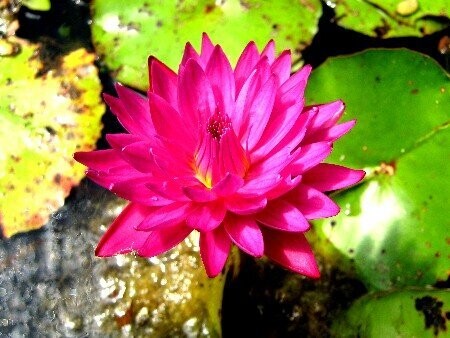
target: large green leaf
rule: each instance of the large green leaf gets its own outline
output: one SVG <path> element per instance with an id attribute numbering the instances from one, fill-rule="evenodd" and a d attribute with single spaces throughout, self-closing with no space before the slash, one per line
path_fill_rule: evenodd
<path id="1" fill-rule="evenodd" d="M 335 321 L 332 328 L 333 337 L 370 337 L 374 338 L 393 337 L 419 337 L 423 338 L 430 337 L 442 337 L 447 336 L 449 327 L 448 316 L 450 309 L 450 292 L 446 290 L 404 290 L 390 293 L 376 293 L 365 296 L 353 304 L 349 311 Z"/>
<path id="2" fill-rule="evenodd" d="M 315 223 L 319 236 L 328 239 L 353 265 L 361 278 L 369 288 L 385 289 L 395 286 L 432 284 L 439 279 L 445 280 L 448 275 L 450 251 L 448 232 L 450 225 L 447 200 L 450 189 L 450 170 L 448 164 L 450 157 L 450 81 L 446 73 L 431 59 L 423 55 L 406 50 L 373 50 L 352 56 L 331 59 L 314 71 L 307 90 L 307 96 L 310 103 L 327 101 L 342 98 L 347 105 L 346 120 L 356 118 L 358 122 L 352 133 L 336 143 L 330 162 L 366 169 L 368 176 L 362 184 L 335 197 L 342 209 L 341 215 Z"/>
<path id="3" fill-rule="evenodd" d="M 141 89 L 147 89 L 147 58 L 151 53 L 176 70 L 181 59 L 182 51 L 186 42 L 190 41 L 195 47 L 199 47 L 202 32 L 207 32 L 214 42 L 222 45 L 232 61 L 235 62 L 248 41 L 254 40 L 261 49 L 272 37 L 277 43 L 278 51 L 285 49 L 292 49 L 298 59 L 300 50 L 310 43 L 317 30 L 317 25 L 321 12 L 320 0 L 308 0 L 300 2 L 292 0 L 274 1 L 265 0 L 261 1 L 252 0 L 246 1 L 230 0 L 226 1 L 202 0 L 179 0 L 158 1 L 140 0 L 129 2 L 118 0 L 94 0 L 92 4 L 93 19 L 92 30 L 94 45 L 106 64 L 115 74 L 118 80 Z"/>
<path id="4" fill-rule="evenodd" d="M 338 0 L 331 2 L 336 12 L 337 22 L 342 26 L 372 36 L 377 36 L 387 38 L 391 37 L 410 36 L 421 36 L 433 33 L 448 26 L 450 22 L 450 8 L 447 0 L 435 0 L 431 1 L 419 0 Z"/>
<path id="5" fill-rule="evenodd" d="M 50 214 L 62 205 L 72 186 L 77 184 L 84 176 L 84 167 L 73 160 L 72 155 L 75 151 L 93 149 L 101 130 L 101 117 L 105 108 L 100 98 L 101 85 L 97 75 L 97 69 L 93 64 L 95 56 L 82 48 L 66 55 L 52 65 L 44 65 L 39 58 L 39 52 L 45 54 L 41 45 L 30 44 L 26 41 L 10 38 L 9 43 L 19 46 L 17 55 L 0 57 L 0 224 L 6 237 L 10 237 L 16 233 L 38 228 L 45 224 Z"/>

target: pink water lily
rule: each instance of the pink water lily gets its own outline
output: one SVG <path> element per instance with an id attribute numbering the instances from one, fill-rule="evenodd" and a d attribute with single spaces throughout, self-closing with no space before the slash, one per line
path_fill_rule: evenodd
<path id="1" fill-rule="evenodd" d="M 310 227 L 309 220 L 337 215 L 339 208 L 324 192 L 345 188 L 363 179 L 364 172 L 322 162 L 332 151 L 332 143 L 350 130 L 355 122 L 336 123 L 345 109 L 341 100 L 316 106 L 305 106 L 304 93 L 311 67 L 307 65 L 291 76 L 291 54 L 286 50 L 276 58 L 274 41 L 270 41 L 260 54 L 254 42 L 249 43 L 242 53 L 234 70 L 219 45 L 214 45 L 204 33 L 200 55 L 188 42 L 177 74 L 155 58 L 149 58 L 150 85 L 147 98 L 119 84 L 116 88 L 118 98 L 105 95 L 105 100 L 128 133 L 106 135 L 112 149 L 75 153 L 75 159 L 89 167 L 86 176 L 130 202 L 101 238 L 95 253 L 101 257 L 132 252 L 147 258 L 168 251 L 194 231 L 200 232 L 200 254 L 208 276 L 213 277 L 222 271 L 233 244 L 249 255 L 260 257 L 264 255 L 288 269 L 315 278 L 319 276 L 319 270 L 304 234 Z"/>

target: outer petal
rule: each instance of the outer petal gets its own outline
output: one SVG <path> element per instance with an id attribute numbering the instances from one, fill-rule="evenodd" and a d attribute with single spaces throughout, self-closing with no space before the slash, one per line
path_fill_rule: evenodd
<path id="1" fill-rule="evenodd" d="M 262 233 L 259 227 L 253 217 L 229 216 L 224 222 L 225 229 L 234 243 L 242 250 L 250 255 L 257 257 L 262 257 L 264 250 L 264 243 Z"/>
<path id="2" fill-rule="evenodd" d="M 98 171 L 106 171 L 113 167 L 121 166 L 125 164 L 125 161 L 122 159 L 117 151 L 113 149 L 109 149 L 105 150 L 101 150 L 85 152 L 76 152 L 74 155 L 74 159 L 79 162 L 83 164 L 91 169 Z"/>
<path id="3" fill-rule="evenodd" d="M 331 145 L 327 142 L 320 142 L 306 145 L 301 147 L 298 152 L 296 156 L 297 157 L 292 163 L 289 169 L 291 174 L 296 175 L 302 174 L 309 169 L 315 166 L 321 162 L 330 154 L 332 150 Z"/>
<path id="4" fill-rule="evenodd" d="M 282 199 L 278 199 L 269 202 L 266 208 L 261 212 L 256 215 L 256 220 L 269 227 L 284 231 L 295 232 L 304 232 L 310 229 L 310 225 L 304 215 L 292 204 L 288 201 Z"/>
<path id="5" fill-rule="evenodd" d="M 153 167 L 151 161 L 151 153 L 150 155 L 151 143 L 145 142 L 138 142 L 125 146 L 122 150 L 121 154 L 124 159 L 131 165 L 136 169 L 144 173 L 151 173 Z"/>
<path id="6" fill-rule="evenodd" d="M 261 58 L 266 57 L 267 57 L 269 64 L 271 64 L 274 62 L 275 58 L 275 42 L 272 40 L 270 40 L 267 44 L 263 50 L 261 54 Z"/>
<path id="7" fill-rule="evenodd" d="M 214 49 L 214 45 L 207 34 L 203 32 L 202 36 L 201 51 L 200 58 L 203 63 L 203 67 L 204 66 L 208 63 L 212 53 Z"/>
<path id="8" fill-rule="evenodd" d="M 190 42 L 187 42 L 185 46 L 185 47 L 181 63 L 181 66 L 185 66 L 186 62 L 190 59 L 194 59 L 195 61 L 200 63 L 200 57 L 197 52 L 194 48 Z"/>
<path id="9" fill-rule="evenodd" d="M 206 67 L 206 74 L 209 80 L 218 104 L 219 110 L 229 116 L 232 115 L 234 109 L 235 93 L 235 84 L 234 75 L 230 64 L 226 56 L 220 46 L 216 46 Z"/>
<path id="10" fill-rule="evenodd" d="M 95 251 L 96 256 L 102 257 L 106 257 L 138 250 L 140 249 L 147 239 L 146 233 L 137 232 L 134 228 L 134 226 L 140 223 L 146 216 L 148 212 L 153 208 L 130 202 L 125 208 L 108 229 L 101 239 Z"/>
<path id="11" fill-rule="evenodd" d="M 119 98 L 135 123 L 139 125 L 146 135 L 150 135 L 154 134 L 154 130 L 152 122 L 150 117 L 150 113 L 147 98 L 132 90 L 124 86 L 119 83 L 118 82 L 115 86 Z"/>
<path id="12" fill-rule="evenodd" d="M 178 106 L 177 97 L 177 74 L 168 67 L 163 63 L 154 57 L 150 56 L 148 60 L 149 67 L 150 73 L 150 91 L 160 96 L 166 100 L 171 105 L 176 108 Z"/>
<path id="13" fill-rule="evenodd" d="M 234 175 L 230 173 L 227 173 L 223 179 L 219 182 L 212 188 L 212 192 L 219 196 L 225 197 L 233 194 L 244 185 L 244 181 L 241 177 Z"/>
<path id="14" fill-rule="evenodd" d="M 303 183 L 315 188 L 316 189 L 322 191 L 330 191 L 344 188 L 359 182 L 364 178 L 365 174 L 364 170 L 356 170 L 332 164 L 321 163 L 308 171 L 303 177 Z"/>
<path id="15" fill-rule="evenodd" d="M 165 206 L 157 208 L 148 213 L 146 217 L 142 222 L 135 226 L 135 229 L 140 231 L 159 230 L 165 227 L 169 227 L 183 223 L 188 209 L 189 209 L 190 205 L 186 203 L 180 202 L 182 203 L 176 202 Z"/>
<path id="16" fill-rule="evenodd" d="M 241 215 L 250 215 L 262 210 L 266 207 L 267 203 L 266 197 L 262 195 L 258 196 L 254 196 L 245 198 L 237 195 L 231 198 L 226 200 L 225 203 L 228 210 L 236 214 Z"/>
<path id="17" fill-rule="evenodd" d="M 236 96 L 239 93 L 244 83 L 251 74 L 260 58 L 258 50 L 255 43 L 252 40 L 246 47 L 242 53 L 236 65 L 234 75 L 235 75 L 236 89 Z"/>
<path id="18" fill-rule="evenodd" d="M 270 118 L 275 100 L 275 95 L 278 84 L 278 80 L 277 77 L 272 75 L 269 79 L 260 89 L 255 98 L 248 107 L 249 121 L 249 135 L 247 141 L 248 149 L 251 151 L 259 141 Z"/>
<path id="19" fill-rule="evenodd" d="M 218 227 L 223 220 L 226 214 L 226 210 L 224 206 L 221 202 L 211 202 L 209 203 L 200 203 L 193 207 L 193 208 L 189 213 L 186 218 L 186 223 L 192 228 L 196 229 L 200 231 L 210 231 Z"/>
<path id="20" fill-rule="evenodd" d="M 306 134 L 304 140 L 301 142 L 304 144 L 323 141 L 333 142 L 351 130 L 354 126 L 357 121 L 353 120 L 347 122 L 324 129 L 310 132 Z"/>
<path id="21" fill-rule="evenodd" d="M 231 246 L 231 241 L 228 235 L 225 231 L 223 227 L 218 227 L 213 231 L 201 232 L 200 237 L 200 252 L 201 256 L 207 275 L 211 278 L 217 276 L 222 270 L 228 257 Z"/>
<path id="22" fill-rule="evenodd" d="M 184 239 L 192 232 L 191 228 L 187 227 L 183 224 L 179 224 L 177 225 L 150 232 L 144 244 L 137 251 L 137 255 L 144 257 L 152 257 L 158 255 L 167 251 L 171 249 L 178 244 Z"/>
<path id="23" fill-rule="evenodd" d="M 168 139 L 171 143 L 175 143 L 178 148 L 182 148 L 188 153 L 192 152 L 195 145 L 195 138 L 178 112 L 166 101 L 161 97 L 153 93 L 149 93 L 149 102 L 151 110 L 151 117 L 158 135 L 164 139 Z"/>
<path id="24" fill-rule="evenodd" d="M 271 67 L 273 73 L 277 75 L 279 80 L 280 85 L 281 84 L 283 83 L 289 78 L 291 70 L 291 51 L 289 50 L 284 50 L 280 55 L 274 62 Z"/>
<path id="25" fill-rule="evenodd" d="M 144 176 L 131 178 L 121 181 L 117 181 L 111 184 L 109 188 L 111 191 L 120 197 L 128 200 L 132 202 L 150 206 L 161 206 L 169 204 L 171 201 L 161 197 L 149 190 L 146 186 L 149 180 L 149 176 Z"/>
<path id="26" fill-rule="evenodd" d="M 106 139 L 111 147 L 119 151 L 126 146 L 136 142 L 142 141 L 144 140 L 143 138 L 136 135 L 125 133 L 119 133 L 115 134 L 106 134 Z"/>
<path id="27" fill-rule="evenodd" d="M 145 138 L 149 135 L 147 133 L 142 127 L 142 125 L 135 121 L 129 113 L 123 103 L 120 99 L 104 93 L 103 96 L 104 100 L 110 108 L 111 112 L 116 116 L 120 123 L 129 133 L 133 134 L 138 135 Z"/>
<path id="28" fill-rule="evenodd" d="M 185 121 L 194 134 L 200 130 L 204 130 L 208 118 L 215 112 L 216 104 L 212 88 L 201 66 L 192 59 L 187 61 L 186 65 L 179 75 L 178 95 L 179 111 Z"/>
<path id="29" fill-rule="evenodd" d="M 270 229 L 262 228 L 265 242 L 265 253 L 270 259 L 287 268 L 293 271 L 307 276 L 313 278 L 318 278 L 320 273 L 311 248 L 305 237 L 302 233 L 286 233 Z"/>
<path id="30" fill-rule="evenodd" d="M 338 205 L 337 205 L 328 197 L 326 195 L 315 189 L 302 184 L 300 184 L 289 193 L 287 197 L 290 202 L 298 208 L 305 217 L 309 220 L 313 219 L 330 217 L 335 215 L 339 213 L 340 209 Z"/>

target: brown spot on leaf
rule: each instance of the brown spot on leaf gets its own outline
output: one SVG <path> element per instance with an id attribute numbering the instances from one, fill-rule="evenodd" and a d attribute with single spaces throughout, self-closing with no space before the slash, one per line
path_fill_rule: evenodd
<path id="1" fill-rule="evenodd" d="M 417 94 L 419 91 L 420 90 L 416 88 L 414 89 L 413 89 L 410 91 L 412 95 L 413 94 Z"/>
<path id="2" fill-rule="evenodd" d="M 443 302 L 438 300 L 439 299 L 429 296 L 423 296 L 425 297 L 415 299 L 415 306 L 416 310 L 423 313 L 425 317 L 425 329 L 433 329 L 433 333 L 437 336 L 440 330 L 447 331 L 446 322 L 447 319 L 443 316 L 442 312 Z"/>
<path id="3" fill-rule="evenodd" d="M 394 176 L 396 169 L 396 162 L 394 161 L 392 161 L 388 163 L 384 162 L 382 162 L 379 167 L 375 170 L 375 174 L 382 175 Z"/>
<path id="4" fill-rule="evenodd" d="M 450 37 L 446 35 L 439 40 L 438 47 L 438 49 L 441 54 L 450 54 Z"/>
<path id="5" fill-rule="evenodd" d="M 215 6 L 213 4 L 209 4 L 205 6 L 204 12 L 207 14 L 213 11 Z"/>

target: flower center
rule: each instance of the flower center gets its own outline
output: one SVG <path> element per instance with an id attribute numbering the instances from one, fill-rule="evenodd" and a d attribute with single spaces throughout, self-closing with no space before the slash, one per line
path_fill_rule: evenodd
<path id="1" fill-rule="evenodd" d="M 216 141 L 220 141 L 223 135 L 225 135 L 227 132 L 231 127 L 231 121 L 229 117 L 225 114 L 219 111 L 220 110 L 215 110 L 217 111 L 209 118 L 207 126 L 207 131 Z"/>

